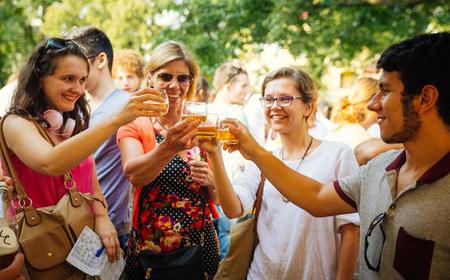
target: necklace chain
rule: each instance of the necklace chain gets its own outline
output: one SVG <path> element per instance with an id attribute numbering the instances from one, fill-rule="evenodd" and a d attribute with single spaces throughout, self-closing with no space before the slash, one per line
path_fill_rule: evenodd
<path id="1" fill-rule="evenodd" d="M 155 118 L 153 124 L 157 123 L 157 124 L 167 132 L 168 130 L 169 129 L 160 122 L 160 121 Z"/>
<path id="2" fill-rule="evenodd" d="M 309 143 L 296 168 L 297 173 L 299 171 L 300 166 L 307 154 L 311 146 L 313 141 L 313 137 L 311 136 Z M 282 201 L 286 203 L 290 202 L 289 201 L 286 197 L 281 194 Z M 281 150 L 281 158 L 284 163 L 284 156 L 283 147 Z"/>

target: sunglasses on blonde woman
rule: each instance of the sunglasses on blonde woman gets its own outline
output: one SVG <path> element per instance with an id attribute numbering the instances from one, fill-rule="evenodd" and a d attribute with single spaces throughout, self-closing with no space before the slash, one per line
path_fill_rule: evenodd
<path id="1" fill-rule="evenodd" d="M 190 83 L 192 79 L 191 75 L 184 74 L 178 75 L 176 75 L 168 73 L 161 73 L 157 75 L 157 80 L 161 82 L 168 83 L 172 81 L 175 77 L 177 79 L 178 83 L 183 84 L 188 84 Z"/>

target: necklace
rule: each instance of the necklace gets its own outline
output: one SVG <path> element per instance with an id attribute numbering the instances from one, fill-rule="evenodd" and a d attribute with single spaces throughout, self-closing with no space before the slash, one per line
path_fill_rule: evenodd
<path id="1" fill-rule="evenodd" d="M 153 125 L 157 123 L 161 128 L 167 132 L 168 130 L 169 129 L 165 126 L 155 118 L 153 124 Z"/>
<path id="2" fill-rule="evenodd" d="M 301 159 L 296 168 L 297 173 L 298 171 L 300 166 L 307 154 L 311 146 L 313 141 L 313 137 L 311 135 L 311 138 L 307 147 L 304 153 L 301 158 Z M 289 201 L 286 197 L 281 194 L 280 193 L 282 201 L 286 203 L 289 203 Z M 283 147 L 281 150 L 281 158 L 284 163 L 284 156 Z"/>

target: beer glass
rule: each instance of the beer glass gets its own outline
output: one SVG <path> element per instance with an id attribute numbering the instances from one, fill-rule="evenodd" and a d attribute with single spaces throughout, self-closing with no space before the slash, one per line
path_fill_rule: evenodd
<path id="1" fill-rule="evenodd" d="M 160 95 L 163 99 L 164 97 L 164 103 L 154 102 L 156 101 L 151 100 L 145 101 L 145 103 L 150 104 L 155 104 L 161 106 L 163 110 L 161 111 L 156 111 L 151 115 L 155 117 L 166 115 L 168 111 L 169 107 L 169 101 L 168 96 L 166 90 L 162 89 L 157 89 L 160 93 Z"/>
<path id="2" fill-rule="evenodd" d="M 223 144 L 225 144 L 234 145 L 239 143 L 239 141 L 234 134 L 231 133 L 230 130 L 223 121 L 220 121 L 217 129 L 216 136 L 217 140 Z"/>
<path id="3" fill-rule="evenodd" d="M 205 102 L 201 102 L 185 101 L 183 104 L 182 118 L 183 120 L 188 118 L 194 120 L 199 120 L 203 123 L 206 121 L 207 117 L 207 105 Z"/>

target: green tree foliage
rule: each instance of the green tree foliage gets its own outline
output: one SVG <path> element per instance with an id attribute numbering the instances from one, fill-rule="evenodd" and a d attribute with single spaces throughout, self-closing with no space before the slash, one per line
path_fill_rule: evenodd
<path id="1" fill-rule="evenodd" d="M 94 25 L 106 32 L 113 43 L 115 49 L 126 48 L 143 49 L 159 28 L 153 24 L 154 14 L 156 10 L 154 1 L 146 0 L 137 1 L 133 0 L 112 1 L 110 0 L 64 0 L 61 2 L 56 2 L 49 7 L 44 17 L 44 21 L 40 31 L 50 36 L 60 36 L 62 33 L 70 31 L 73 27 L 80 26 Z"/>
<path id="2" fill-rule="evenodd" d="M 0 2 L 0 64 L 0 81 L 4 81 L 7 74 L 18 65 L 29 52 L 32 46 L 45 35 L 50 36 L 57 36 L 75 26 L 94 25 L 104 30 L 110 37 L 115 48 L 134 48 L 146 55 L 152 47 L 161 42 L 169 39 L 184 42 L 195 54 L 204 73 L 210 78 L 216 67 L 226 59 L 243 56 L 246 51 L 258 51 L 261 45 L 267 43 L 276 43 L 287 49 L 294 55 L 304 54 L 308 59 L 309 69 L 318 78 L 329 64 L 349 67 L 352 60 L 363 52 L 369 57 L 378 53 L 391 44 L 420 33 L 450 30 L 450 6 L 446 0 L 270 0 L 176 0 L 62 0 L 58 1 L 44 0 L 13 0 Z M 30 23 L 42 18 L 42 24 L 39 29 Z"/>
<path id="3" fill-rule="evenodd" d="M 33 47 L 42 37 L 34 25 L 39 24 L 40 18 L 49 2 L 44 0 L 35 1 L 29 0 L 18 0 L 16 1 L 0 1 L 0 85 L 3 85 L 10 74 L 17 73 L 21 64 Z"/>

